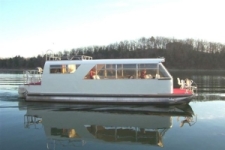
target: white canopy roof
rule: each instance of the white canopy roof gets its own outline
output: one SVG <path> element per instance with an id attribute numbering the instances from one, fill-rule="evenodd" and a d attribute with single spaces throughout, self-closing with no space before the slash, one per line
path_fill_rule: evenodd
<path id="1" fill-rule="evenodd" d="M 52 65 L 55 64 L 53 65 L 62 64 L 148 64 L 146 63 L 157 64 L 163 62 L 165 62 L 165 58 L 141 58 L 139 59 L 103 59 L 87 60 L 63 60 L 51 61 L 47 61 L 45 62 Z"/>

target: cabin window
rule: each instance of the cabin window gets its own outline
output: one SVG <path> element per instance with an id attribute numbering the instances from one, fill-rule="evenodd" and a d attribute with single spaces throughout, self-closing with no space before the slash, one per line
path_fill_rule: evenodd
<path id="1" fill-rule="evenodd" d="M 100 76 L 98 77 L 100 78 L 104 78 L 106 75 L 106 73 L 105 69 L 106 65 L 104 64 L 100 64 L 96 65 L 96 71 L 97 69 L 96 75 Z"/>
<path id="2" fill-rule="evenodd" d="M 89 72 L 85 75 L 84 79 L 100 79 L 99 75 L 100 71 L 101 73 L 103 69 L 101 69 L 105 66 L 103 65 L 95 65 L 92 69 L 91 67 L 91 71 L 90 69 Z"/>
<path id="3" fill-rule="evenodd" d="M 51 128 L 51 135 L 56 136 L 66 137 L 71 138 L 79 137 L 79 136 L 75 131 L 75 129 L 71 129 L 61 128 Z"/>
<path id="4" fill-rule="evenodd" d="M 98 64 L 95 66 L 86 74 L 85 79 L 116 79 L 116 64 Z"/>
<path id="5" fill-rule="evenodd" d="M 86 74 L 85 79 L 139 79 L 143 78 L 143 71 L 145 71 L 145 75 L 144 77 L 145 79 L 164 78 L 171 77 L 167 70 L 165 68 L 162 64 L 97 64 Z"/>
<path id="6" fill-rule="evenodd" d="M 53 74 L 61 74 L 59 73 L 63 74 L 67 74 L 74 73 L 76 70 L 80 65 L 78 63 L 77 65 L 73 64 L 64 64 L 60 65 L 50 65 L 50 73 Z"/>
<path id="7" fill-rule="evenodd" d="M 160 76 L 160 78 L 171 78 L 171 76 L 164 66 L 161 64 L 159 64 L 159 69 L 158 73 Z"/>
<path id="8" fill-rule="evenodd" d="M 118 64 L 117 67 L 117 78 L 120 79 L 126 79 L 133 78 L 131 79 L 136 78 L 137 78 L 136 69 L 137 65 L 135 64 Z"/>
<path id="9" fill-rule="evenodd" d="M 105 78 L 114 79 L 116 79 L 116 64 L 106 64 L 105 67 L 105 75 L 104 73 L 105 77 Z"/>
<path id="10" fill-rule="evenodd" d="M 158 64 L 139 64 L 138 67 L 138 74 L 139 78 L 155 78 L 155 77 L 157 73 Z M 143 77 L 143 74 L 144 70 L 145 72 L 144 74 L 147 76 Z"/>

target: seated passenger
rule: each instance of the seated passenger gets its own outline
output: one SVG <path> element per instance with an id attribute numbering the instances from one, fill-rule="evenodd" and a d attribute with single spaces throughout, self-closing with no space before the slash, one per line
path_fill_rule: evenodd
<path id="1" fill-rule="evenodd" d="M 130 74 L 129 79 L 134 79 L 134 76 L 131 75 Z"/>
<path id="2" fill-rule="evenodd" d="M 141 73 L 141 77 L 140 75 L 141 79 L 145 79 L 146 77 L 146 70 L 142 70 Z"/>
<path id="3" fill-rule="evenodd" d="M 158 74 L 156 74 L 155 78 L 158 79 L 160 78 L 160 75 Z"/>
<path id="4" fill-rule="evenodd" d="M 148 79 L 152 79 L 153 78 L 151 74 L 147 74 L 145 77 Z"/>
<path id="5" fill-rule="evenodd" d="M 94 79 L 94 77 L 96 74 L 94 69 L 93 68 L 90 72 L 90 79 Z"/>

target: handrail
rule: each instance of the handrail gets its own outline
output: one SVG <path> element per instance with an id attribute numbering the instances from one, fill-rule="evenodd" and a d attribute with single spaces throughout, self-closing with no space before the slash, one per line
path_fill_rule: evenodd
<path id="1" fill-rule="evenodd" d="M 197 89 L 197 84 L 192 80 L 187 79 L 183 80 L 180 80 L 180 78 L 177 78 L 178 84 L 178 86 L 179 84 L 181 89 L 186 89 L 188 92 L 188 90 L 192 91 L 193 94 L 195 89 L 196 91 Z"/>
<path id="2" fill-rule="evenodd" d="M 56 56 L 53 52 L 53 51 L 49 49 L 49 50 L 46 51 L 46 61 L 51 60 L 61 60 L 61 56 Z"/>
<path id="3" fill-rule="evenodd" d="M 23 72 L 24 84 L 34 84 L 40 82 L 41 82 L 42 74 L 43 73 L 39 71 L 41 70 L 24 70 Z M 40 68 L 39 66 L 38 68 Z"/>
<path id="4" fill-rule="evenodd" d="M 82 55 L 77 55 L 77 54 L 70 56 L 72 57 L 68 56 L 62 56 L 59 54 L 54 54 L 52 50 L 48 49 L 46 52 L 46 56 L 45 54 L 46 58 L 46 61 L 55 60 L 61 60 L 65 59 L 70 60 L 76 59 L 77 60 L 91 60 L 94 59 L 90 56 Z"/>

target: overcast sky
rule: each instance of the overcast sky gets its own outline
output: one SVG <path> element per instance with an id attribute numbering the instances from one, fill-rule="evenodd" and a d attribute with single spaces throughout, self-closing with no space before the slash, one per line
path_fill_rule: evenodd
<path id="1" fill-rule="evenodd" d="M 45 53 L 49 48 L 56 52 L 81 47 L 95 45 L 106 45 L 125 40 L 136 40 L 142 37 L 160 36 L 170 38 L 183 39 L 192 38 L 196 40 L 204 40 L 210 42 L 217 42 L 225 44 L 225 1 L 223 0 L 0 0 L 0 58 L 11 57 L 18 55 L 25 57 L 30 57 Z"/>

